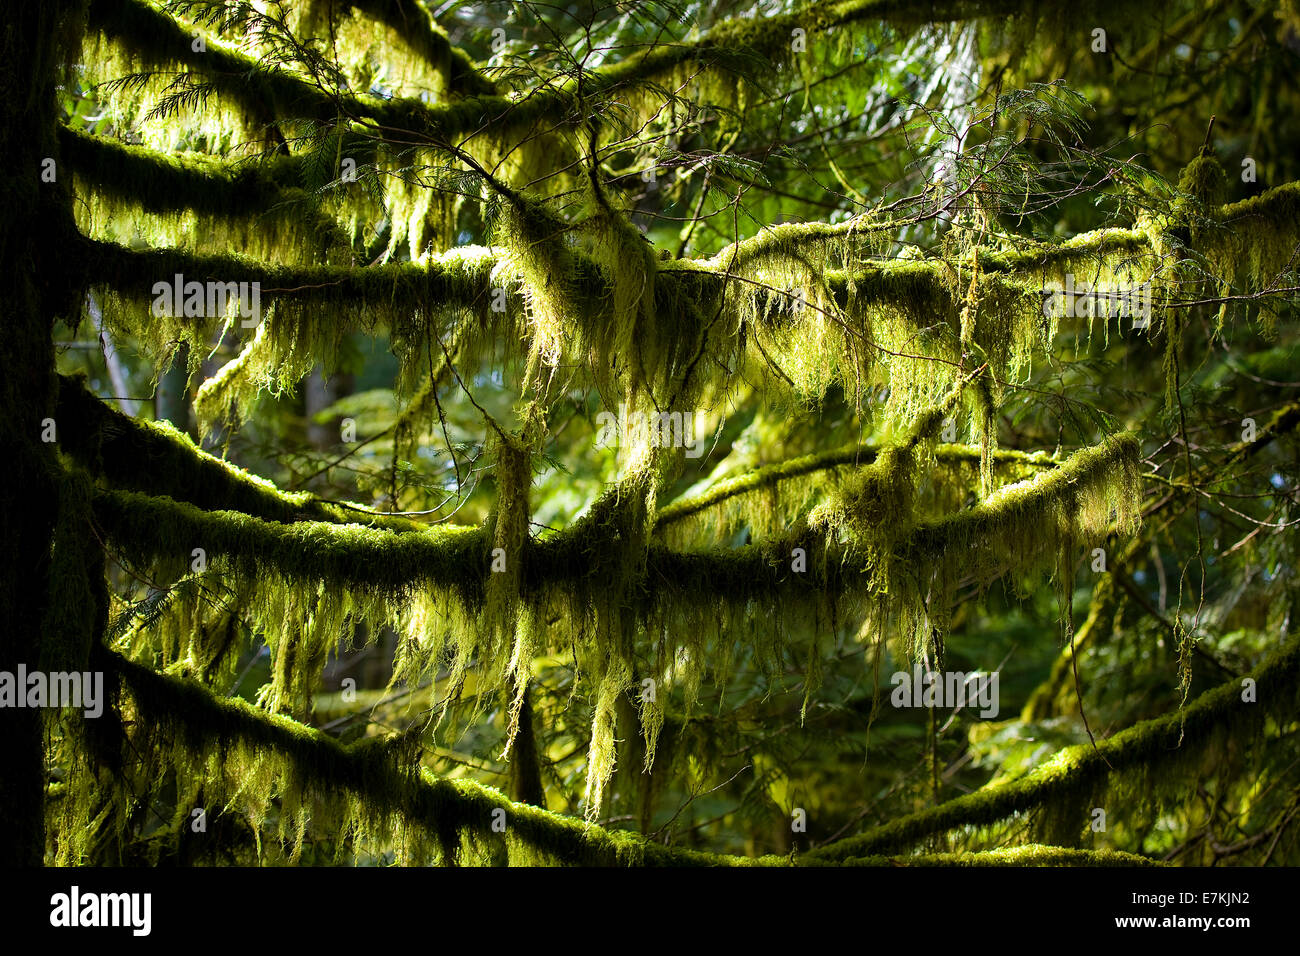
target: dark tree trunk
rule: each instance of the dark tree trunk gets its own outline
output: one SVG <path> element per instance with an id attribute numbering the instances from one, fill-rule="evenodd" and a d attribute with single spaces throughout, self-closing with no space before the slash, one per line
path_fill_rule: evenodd
<path id="1" fill-rule="evenodd" d="M 77 279 L 66 270 L 78 247 L 67 190 L 67 172 L 59 168 L 55 128 L 55 79 L 59 47 L 74 30 L 79 4 L 52 0 L 9 7 L 0 45 L 0 153 L 7 164 L 0 223 L 0 429 L 0 543 L 0 670 L 14 673 L 19 663 L 37 669 L 41 656 L 41 624 L 47 598 L 51 540 L 55 519 L 55 442 L 46 442 L 53 417 L 55 389 L 52 331 L 54 315 L 75 309 Z M 0 865 L 41 865 L 45 849 L 43 809 L 45 782 L 41 710 L 25 708 L 0 709 Z M 56 442 L 59 423 L 52 422 Z"/>
<path id="2" fill-rule="evenodd" d="M 546 807 L 545 791 L 541 774 L 540 755 L 537 743 L 531 701 L 531 687 L 525 691 L 519 717 L 519 728 L 510 759 L 510 796 L 512 800 L 544 808 Z"/>

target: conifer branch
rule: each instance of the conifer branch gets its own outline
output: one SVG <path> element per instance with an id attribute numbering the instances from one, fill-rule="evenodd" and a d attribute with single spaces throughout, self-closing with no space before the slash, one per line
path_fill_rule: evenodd
<path id="1" fill-rule="evenodd" d="M 452 56 L 471 94 L 456 102 L 431 106 L 413 98 L 386 100 L 339 91 L 336 97 L 312 84 L 210 42 L 204 54 L 191 53 L 189 36 L 179 22 L 139 0 L 92 0 L 89 26 L 160 63 L 178 63 L 209 77 L 219 91 L 231 95 L 258 114 L 270 106 L 278 118 L 329 118 L 339 113 L 373 120 L 377 128 L 446 143 L 491 127 L 496 136 L 505 127 L 517 129 L 543 121 L 556 122 L 569 115 L 576 101 L 575 79 L 520 97 L 490 94 L 471 79 L 469 59 Z M 698 40 L 656 46 L 611 65 L 588 72 L 587 93 L 603 101 L 627 90 L 663 79 L 664 75 L 693 63 L 748 75 L 756 64 L 768 65 L 789 55 L 791 31 L 797 27 L 811 32 L 845 26 L 868 19 L 884 19 L 906 26 L 1014 12 L 1021 5 L 993 0 L 948 0 L 920 9 L 905 0 L 824 0 L 807 9 L 773 17 L 726 21 Z M 363 5 L 390 20 L 396 13 L 383 9 L 397 4 L 374 0 Z"/>
<path id="2" fill-rule="evenodd" d="M 733 497 L 821 471 L 869 465 L 877 459 L 878 449 L 872 445 L 861 444 L 830 452 L 812 454 L 777 464 L 766 465 L 726 479 L 695 495 L 681 497 L 657 510 L 655 526 L 658 530 L 697 514 Z M 1040 453 L 1028 453 L 1000 448 L 994 455 L 994 460 L 1000 463 L 1042 468 L 1054 468 L 1059 464 Z M 981 453 L 977 446 L 948 444 L 935 447 L 935 457 L 939 462 L 979 464 Z"/>
<path id="3" fill-rule="evenodd" d="M 182 209 L 224 215 L 264 215 L 274 207 L 305 200 L 307 195 L 294 184 L 294 161 L 286 157 L 273 157 L 254 162 L 232 162 L 198 153 L 170 154 L 140 146 L 126 145 L 105 137 L 59 127 L 60 156 L 94 191 L 136 203 L 148 212 L 171 212 Z"/>
<path id="4" fill-rule="evenodd" d="M 1215 735 L 1232 729 L 1239 734 L 1260 730 L 1269 715 L 1281 719 L 1293 717 L 1300 700 L 1300 641 L 1290 639 L 1248 675 L 1255 683 L 1257 701 L 1243 702 L 1243 682 L 1233 679 L 1205 693 L 1183 709 L 1135 725 L 1093 746 L 1084 744 L 1068 747 L 1021 778 L 985 787 L 979 791 L 893 821 L 868 832 L 809 852 L 806 857 L 822 862 L 840 862 L 858 856 L 906 849 L 924 838 L 963 827 L 989 826 L 1075 794 L 1089 795 L 1125 771 L 1146 770 L 1150 775 L 1147 785 L 1156 785 L 1160 766 L 1186 757 L 1210 742 Z M 1087 821 L 1080 817 L 1076 829 L 1082 833 Z"/>
<path id="5" fill-rule="evenodd" d="M 413 770 L 409 755 L 402 761 L 402 741 L 361 742 L 346 747 L 325 734 L 282 715 L 270 714 L 236 698 L 218 698 L 201 685 L 155 672 L 110 651 L 102 651 L 103 664 L 121 677 L 137 711 L 156 730 L 162 730 L 196 752 L 219 751 L 239 742 L 286 757 L 303 779 L 324 793 L 346 793 L 373 813 L 395 816 L 423 828 L 443 845 L 443 853 L 453 857 L 462 839 L 499 840 L 503 851 L 508 844 L 521 844 L 536 854 L 524 853 L 524 862 L 614 866 L 641 865 L 759 865 L 783 862 L 783 857 L 751 859 L 710 854 L 652 843 L 628 832 L 607 830 L 527 804 L 511 802 L 499 792 L 471 781 L 440 778 L 426 769 Z M 506 839 L 492 830 L 496 810 L 504 812 Z"/>
<path id="6" fill-rule="evenodd" d="M 60 448 L 87 471 L 120 488 L 166 496 L 211 511 L 239 511 L 268 522 L 286 523 L 303 520 L 348 523 L 369 520 L 392 531 L 417 530 L 418 525 L 381 515 L 363 516 L 354 508 L 341 508 L 306 492 L 283 492 L 270 482 L 215 457 L 196 446 L 188 436 L 164 422 L 148 422 L 122 414 L 94 395 L 81 379 L 60 375 L 55 415 L 61 426 Z"/>

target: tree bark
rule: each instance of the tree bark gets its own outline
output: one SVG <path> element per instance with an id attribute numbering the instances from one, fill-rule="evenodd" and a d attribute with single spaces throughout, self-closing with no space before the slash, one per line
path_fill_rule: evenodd
<path id="1" fill-rule="evenodd" d="M 4 437 L 0 441 L 0 542 L 0 670 L 15 673 L 18 663 L 37 669 L 41 655 L 41 623 L 47 601 L 51 543 L 56 505 L 54 477 L 58 423 L 52 419 L 56 392 L 52 332 L 54 316 L 78 314 L 77 277 L 69 275 L 67 264 L 77 242 L 64 170 L 58 168 L 55 90 L 59 48 L 70 36 L 81 5 L 60 0 L 19 4 L 9 9 L 0 46 L 0 153 L 7 162 L 0 229 L 0 414 Z M 45 856 L 44 807 L 45 777 L 41 709 L 0 708 L 0 866 L 41 865 Z"/>
<path id="2" fill-rule="evenodd" d="M 510 760 L 509 793 L 513 801 L 546 808 L 545 790 L 541 774 L 540 755 L 537 744 L 531 701 L 531 687 L 525 690 L 519 717 L 519 727 Z"/>

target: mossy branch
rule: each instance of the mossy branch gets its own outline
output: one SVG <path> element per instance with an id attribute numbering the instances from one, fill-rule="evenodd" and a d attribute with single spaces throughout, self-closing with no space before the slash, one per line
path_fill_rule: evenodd
<path id="1" fill-rule="evenodd" d="M 320 582 L 389 598 L 400 598 L 416 587 L 441 585 L 458 589 L 466 602 L 480 604 L 489 561 L 487 538 L 482 528 L 442 525 L 405 533 L 320 521 L 296 521 L 285 525 L 261 520 L 239 511 L 206 511 L 187 503 L 125 491 L 100 491 L 94 495 L 94 513 L 102 529 L 130 556 L 144 563 L 187 563 L 192 549 L 201 546 L 208 554 L 227 556 L 235 567 L 254 579 L 274 569 L 292 580 Z"/>
<path id="2" fill-rule="evenodd" d="M 144 560 L 174 561 L 186 557 L 194 546 L 227 556 L 254 575 L 271 568 L 292 579 L 324 582 L 399 599 L 422 582 L 458 588 L 468 603 L 480 604 L 489 562 L 489 537 L 482 528 L 442 525 L 402 534 L 378 528 L 300 520 L 283 526 L 237 511 L 206 511 L 182 502 L 125 491 L 99 491 L 94 498 L 95 514 L 111 538 Z M 1003 538 L 1014 538 L 1023 515 L 1065 510 L 1078 485 L 1091 486 L 1130 466 L 1135 440 L 1123 436 L 1077 453 L 1054 470 L 999 492 L 987 502 L 948 518 L 919 524 L 899 549 L 964 559 L 980 539 L 996 553 Z M 683 553 L 657 544 L 646 547 L 644 573 L 646 579 L 671 583 L 655 590 L 662 597 L 722 599 L 742 603 L 785 588 L 806 589 L 812 582 L 788 569 L 790 548 L 798 544 L 819 552 L 810 534 L 796 538 L 767 541 L 735 549 Z M 533 593 L 549 583 L 604 580 L 608 572 L 597 558 L 608 553 L 605 524 L 583 520 L 543 541 L 528 539 L 523 590 Z M 859 585 L 870 561 L 850 548 L 836 550 L 820 586 L 836 589 Z M 214 482 L 219 489 L 238 479 L 223 475 Z M 260 495 L 252 487 L 240 495 Z"/>
<path id="3" fill-rule="evenodd" d="M 570 117 L 577 98 L 575 78 L 522 97 L 492 94 L 465 57 L 452 51 L 452 75 L 469 95 L 450 103 L 430 105 L 413 98 L 380 99 L 342 92 L 335 97 L 311 83 L 209 42 L 206 53 L 191 53 L 189 36 L 179 22 L 139 0 L 92 0 L 89 26 L 130 49 L 148 54 L 161 64 L 179 63 L 212 79 L 217 86 L 259 115 L 269 107 L 280 118 L 328 119 L 340 112 L 371 120 L 382 135 L 419 135 L 445 143 L 490 127 L 496 135 L 543 121 L 554 122 Z M 961 20 L 1015 10 L 1019 5 L 987 0 L 954 0 L 920 9 L 905 0 L 832 0 L 779 16 L 725 21 L 700 39 L 673 44 L 663 43 L 591 72 L 583 78 L 583 98 L 598 102 L 662 80 L 685 67 L 720 67 L 729 72 L 750 72 L 754 64 L 786 59 L 791 49 L 791 31 L 797 27 L 812 33 L 878 18 L 909 25 L 948 20 Z M 399 13 L 395 0 L 367 0 L 353 5 L 391 24 Z M 442 52 L 441 34 L 416 28 L 434 55 Z"/>
<path id="4" fill-rule="evenodd" d="M 873 445 L 859 444 L 829 452 L 817 453 L 762 467 L 724 480 L 698 494 L 682 497 L 660 508 L 656 514 L 655 529 L 659 530 L 690 517 L 734 497 L 817 472 L 851 466 L 869 465 L 877 459 L 878 449 Z M 979 464 L 982 452 L 977 446 L 948 444 L 936 446 L 934 453 L 936 460 L 942 463 Z M 1054 469 L 1059 464 L 1042 454 L 1000 449 L 994 456 L 996 462 Z"/>
<path id="5" fill-rule="evenodd" d="M 926 810 L 893 821 L 869 832 L 811 852 L 807 856 L 824 861 L 842 861 L 857 856 L 903 849 L 926 837 L 961 827 L 987 826 L 1044 805 L 1057 798 L 1105 783 L 1112 774 L 1144 768 L 1153 773 L 1164 762 L 1194 751 L 1218 732 L 1230 727 L 1239 731 L 1261 727 L 1266 716 L 1293 719 L 1300 696 L 1300 641 L 1289 640 L 1247 676 L 1256 682 L 1257 703 L 1242 701 L 1242 681 L 1231 680 L 1200 696 L 1183 710 L 1141 722 L 1103 741 L 1066 748 L 1020 779 L 994 785 Z"/>
<path id="6" fill-rule="evenodd" d="M 304 520 L 354 524 L 364 520 L 392 531 L 417 530 L 419 526 L 402 518 L 379 515 L 369 516 L 354 508 L 342 508 L 305 492 L 289 493 L 276 488 L 274 484 L 203 451 L 186 435 L 165 422 L 147 422 L 119 413 L 92 393 L 82 379 L 61 375 L 55 414 L 59 425 L 60 449 L 88 471 L 121 488 L 166 496 L 211 511 L 237 511 L 265 521 L 283 523 Z"/>
<path id="7" fill-rule="evenodd" d="M 910 543 L 917 555 L 937 555 L 958 542 L 967 542 L 974 546 L 992 543 L 1004 535 L 1009 525 L 1028 521 L 1034 528 L 1041 529 L 1044 515 L 1050 515 L 1093 480 L 1118 471 L 1122 482 L 1135 496 L 1137 485 L 1137 465 L 1140 452 L 1140 441 L 1131 434 L 1120 434 L 1077 452 L 1058 468 L 1044 473 L 1031 480 L 1003 487 L 974 508 L 935 520 L 919 523 Z M 1120 528 L 1132 530 L 1138 521 L 1135 497 L 1104 502 L 1107 511 L 1117 507 Z"/>
<path id="8" fill-rule="evenodd" d="M 409 753 L 402 753 L 402 740 L 366 742 L 345 746 L 325 734 L 280 715 L 269 714 L 239 699 L 218 698 L 197 684 L 160 674 L 111 652 L 104 652 L 105 666 L 120 675 L 142 720 L 174 736 L 192 753 L 222 752 L 237 742 L 285 756 L 309 784 L 324 793 L 346 792 L 376 814 L 395 815 L 453 842 L 468 833 L 483 841 L 495 839 L 529 848 L 522 862 L 615 866 L 640 865 L 725 865 L 776 864 L 788 861 L 782 857 L 751 859 L 710 854 L 651 843 L 631 833 L 611 831 L 525 804 L 511 802 L 501 793 L 470 781 L 441 779 L 426 769 L 415 770 Z M 493 833 L 494 810 L 504 813 L 505 837 Z"/>
<path id="9" fill-rule="evenodd" d="M 1023 867 L 1027 866 L 1066 867 L 1152 867 L 1165 865 L 1157 861 L 1137 854 L 1107 849 L 1095 850 L 1031 844 L 1000 849 L 968 853 L 919 854 L 910 856 L 887 856 L 879 855 L 849 858 L 841 861 L 844 866 L 863 866 L 986 867 Z"/>
<path id="10" fill-rule="evenodd" d="M 258 162 L 236 163 L 198 153 L 174 154 L 143 147 L 122 144 L 113 139 L 59 127 L 60 158 L 97 191 L 137 204 L 147 212 L 170 212 L 182 209 L 218 215 L 267 215 L 272 208 L 306 200 L 306 194 L 295 186 L 295 163 L 289 157 L 277 157 Z"/>
<path id="11" fill-rule="evenodd" d="M 221 93 L 229 95 L 259 117 L 269 108 L 280 117 L 330 119 L 338 113 L 335 102 L 326 92 L 302 79 L 267 65 L 207 38 L 202 53 L 192 49 L 193 35 L 185 25 L 142 0 L 92 0 L 88 8 L 87 32 L 99 33 L 129 49 L 141 64 L 157 69 L 172 69 L 179 65 L 206 76 Z"/>
<path id="12" fill-rule="evenodd" d="M 889 858 L 865 856 L 856 837 L 796 858 L 786 856 L 742 857 L 661 845 L 628 832 L 612 831 L 530 805 L 512 802 L 499 792 L 471 781 L 444 779 L 411 762 L 410 742 L 401 738 L 344 745 L 328 735 L 283 716 L 268 713 L 236 698 L 219 698 L 197 684 L 158 673 L 106 650 L 100 658 L 105 669 L 120 677 L 138 715 L 149 725 L 151 738 L 161 734 L 196 754 L 226 752 L 238 744 L 285 757 L 305 784 L 324 794 L 345 794 L 363 804 L 372 817 L 396 816 L 437 836 L 446 861 L 468 835 L 485 844 L 500 840 L 503 859 L 511 863 L 613 866 L 747 866 L 818 865 L 834 860 L 852 865 L 927 866 L 1072 865 L 1079 866 L 1152 865 L 1152 861 L 1133 854 L 1032 845 L 965 855 L 938 854 Z M 504 834 L 493 831 L 494 820 L 504 821 Z"/>

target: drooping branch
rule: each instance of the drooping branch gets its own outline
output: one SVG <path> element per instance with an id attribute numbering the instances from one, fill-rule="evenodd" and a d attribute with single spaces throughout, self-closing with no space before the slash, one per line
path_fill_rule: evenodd
<path id="1" fill-rule="evenodd" d="M 385 100 L 339 91 L 335 94 L 281 70 L 264 68 L 251 58 L 208 42 L 206 53 L 191 52 L 191 38 L 180 23 L 139 0 L 93 0 L 89 27 L 162 66 L 178 64 L 207 76 L 219 88 L 259 114 L 269 107 L 276 117 L 327 119 L 339 112 L 373 121 L 386 134 L 427 137 L 430 143 L 447 143 L 489 128 L 497 136 L 505 130 L 563 121 L 577 105 L 577 81 L 573 78 L 522 97 L 490 94 L 477 80 L 467 58 L 452 53 L 453 75 L 462 78 L 470 95 L 451 103 L 430 105 L 413 98 Z M 661 44 L 590 72 L 582 80 L 583 100 L 601 102 L 646 84 L 661 83 L 684 69 L 692 75 L 706 68 L 720 68 L 726 73 L 751 73 L 755 65 L 783 61 L 790 55 L 792 30 L 799 27 L 810 34 L 877 18 L 906 26 L 1018 12 L 1020 4 L 987 0 L 951 0 L 920 9 L 904 0 L 829 0 L 785 15 L 724 22 L 698 40 Z M 358 6 L 390 23 L 401 14 L 393 0 L 372 0 Z M 442 51 L 433 29 L 426 36 L 436 56 Z"/>
<path id="2" fill-rule="evenodd" d="M 893 821 L 874 830 L 810 852 L 808 857 L 827 862 L 847 860 L 853 857 L 905 849 L 928 836 L 963 827 L 990 826 L 1072 794 L 1091 794 L 1097 786 L 1104 786 L 1113 775 L 1142 769 L 1150 774 L 1149 784 L 1155 787 L 1162 764 L 1179 759 L 1207 743 L 1213 735 L 1231 728 L 1244 733 L 1260 728 L 1267 716 L 1292 719 L 1300 700 L 1300 644 L 1292 638 L 1250 673 L 1257 697 L 1245 702 L 1242 681 L 1231 680 L 1204 694 L 1182 710 L 1137 724 L 1105 740 L 1066 748 L 1022 778 L 986 787 L 979 791 Z M 1080 833 L 1086 826 L 1082 817 L 1077 823 Z"/>
<path id="3" fill-rule="evenodd" d="M 205 76 L 218 92 L 231 97 L 255 116 L 272 118 L 331 119 L 337 112 L 334 101 L 328 93 L 319 87 L 206 38 L 202 50 L 195 49 L 195 37 L 182 23 L 141 0 L 93 0 L 88 9 L 87 33 L 101 35 L 129 50 L 133 61 L 146 70 L 170 71 L 185 68 Z"/>
<path id="4" fill-rule="evenodd" d="M 91 236 L 127 237 L 137 230 L 157 246 L 170 242 L 197 251 L 241 248 L 245 254 L 285 263 L 315 263 L 343 257 L 351 246 L 337 217 L 322 207 L 317 199 L 295 184 L 294 160 L 282 157 L 238 164 L 197 153 L 172 154 L 60 128 L 61 155 L 74 174 L 79 196 L 75 208 L 80 229 Z"/>
<path id="5" fill-rule="evenodd" d="M 419 353 L 427 316 L 450 309 L 470 309 L 480 316 L 480 343 L 518 343 L 540 303 L 535 290 L 519 281 L 564 266 L 571 299 L 564 344 L 590 351 L 609 339 L 608 298 L 617 278 L 576 247 L 564 250 L 564 263 L 544 258 L 499 287 L 502 266 L 519 271 L 526 266 L 511 253 L 481 248 L 458 249 L 414 263 L 391 264 L 376 268 L 282 267 L 235 256 L 192 256 L 176 250 L 130 251 L 111 243 L 89 240 L 83 253 L 90 282 L 105 283 L 133 302 L 148 302 L 153 284 L 179 273 L 198 281 L 259 282 L 266 300 L 278 304 L 277 336 L 321 346 L 326 358 L 346 329 L 387 326 L 399 342 L 413 335 L 412 350 Z M 824 328 L 857 358 L 837 374 L 835 353 L 811 365 L 812 372 L 849 377 L 856 361 L 864 374 L 879 355 L 902 357 L 929 344 L 936 360 L 954 362 L 961 356 L 955 336 L 964 288 L 957 267 L 941 258 L 876 262 L 817 273 L 791 263 L 791 257 L 823 258 L 816 251 L 832 239 L 802 227 L 780 227 L 756 239 L 765 248 L 752 269 L 735 272 L 717 260 L 679 260 L 659 264 L 654 284 L 656 322 L 643 333 L 652 339 L 640 342 L 667 382 L 693 354 L 679 343 L 698 341 L 719 303 L 751 330 L 765 333 L 764 351 L 797 347 L 804 328 Z M 983 263 L 987 319 L 977 324 L 976 339 L 995 366 L 1024 360 L 1043 333 L 1041 283 L 1067 269 L 1153 272 L 1158 266 L 1153 257 L 1141 255 L 1145 233 L 1133 230 L 1105 230 L 1015 255 L 988 252 Z M 1201 232 L 1204 244 L 1239 242 L 1262 221 L 1271 225 L 1268 247 L 1294 251 L 1296 224 L 1286 218 L 1300 193 L 1290 184 L 1243 203 L 1224 207 L 1221 229 Z M 706 350 L 728 368 L 741 330 L 726 336 L 711 327 Z M 200 342 L 213 331 L 215 317 L 207 316 L 186 337 Z M 487 308 L 501 291 L 524 295 L 501 310 Z M 885 310 L 887 323 L 878 329 L 862 312 Z M 594 369 L 608 366 L 608 355 L 587 355 Z M 164 323 L 164 342 L 177 337 L 176 323 Z M 533 341 L 534 355 L 558 343 Z M 466 340 L 467 355 L 475 355 L 475 342 Z M 536 326 L 529 337 L 552 334 Z M 147 337 L 147 328 L 126 328 Z M 826 384 L 815 378 L 807 387 Z"/>
<path id="6" fill-rule="evenodd" d="M 423 828 L 441 846 L 443 854 L 454 858 L 463 839 L 470 836 L 485 844 L 496 840 L 503 856 L 523 855 L 514 861 L 616 866 L 637 865 L 737 865 L 785 862 L 781 857 L 751 860 L 663 846 L 621 831 L 611 831 L 522 803 L 513 803 L 496 791 L 470 781 L 442 779 L 412 762 L 413 755 L 398 742 L 362 742 L 348 746 L 286 717 L 266 713 L 236 698 L 217 698 L 198 684 L 163 675 L 105 650 L 102 656 L 105 667 L 121 676 L 136 711 L 156 733 L 162 731 L 195 754 L 224 752 L 239 744 L 289 764 L 304 783 L 323 793 L 347 794 L 370 813 L 387 821 L 396 818 Z M 387 828 L 375 826 L 365 835 L 376 840 L 392 837 L 395 829 L 390 822 Z M 288 780 L 272 781 L 277 791 L 288 789 Z M 504 837 L 492 826 L 504 819 Z"/>
<path id="7" fill-rule="evenodd" d="M 440 525 L 409 533 L 307 520 L 278 525 L 237 511 L 205 511 L 188 504 L 126 491 L 100 491 L 94 498 L 95 514 L 111 538 L 145 562 L 187 560 L 191 548 L 201 546 L 212 554 L 226 555 L 254 575 L 274 569 L 289 578 L 355 588 L 398 599 L 423 582 L 454 588 L 469 602 L 480 603 L 490 561 L 488 538 L 482 528 Z M 931 560 L 946 554 L 965 560 L 972 548 L 988 550 L 991 559 L 1004 559 L 1008 550 L 1028 560 L 1041 536 L 1021 534 L 1027 512 L 1057 514 L 1062 521 L 1083 520 L 1091 530 L 1106 524 L 1112 501 L 1091 508 L 1086 499 L 1131 481 L 1137 442 L 1126 435 L 1081 451 L 1036 479 L 1002 489 L 985 502 L 951 517 L 920 523 L 898 547 Z M 762 542 L 740 548 L 681 553 L 657 544 L 647 548 L 645 577 L 669 583 L 657 593 L 689 601 L 702 594 L 743 604 L 784 589 L 811 586 L 806 578 L 790 570 L 789 553 L 794 545 L 818 549 L 815 536 L 804 534 L 799 538 Z M 607 574 L 591 557 L 603 527 L 582 520 L 542 541 L 530 540 L 525 589 L 537 589 L 549 583 L 589 579 Z M 848 589 L 870 567 L 851 546 L 833 554 L 819 586 Z M 1125 502 L 1119 501 L 1121 523 L 1128 521 Z M 239 479 L 222 475 L 219 488 Z"/>
<path id="8" fill-rule="evenodd" d="M 1141 443 L 1131 434 L 1120 434 L 1077 452 L 1058 468 L 1036 476 L 1033 480 L 1002 487 L 978 506 L 946 517 L 919 524 L 908 545 L 916 556 L 933 555 L 964 543 L 973 551 L 999 547 L 1018 535 L 1023 540 L 1031 539 L 1034 529 L 1042 529 L 1044 515 L 1050 519 L 1069 514 L 1080 506 L 1088 509 L 1096 531 L 1103 531 L 1114 509 L 1120 530 L 1132 531 L 1139 521 L 1135 496 L 1110 500 L 1088 500 L 1097 493 L 1086 484 L 1088 478 L 1117 472 L 1121 484 L 1135 490 L 1139 484 L 1137 470 Z"/>
<path id="9" fill-rule="evenodd" d="M 80 379 L 60 375 L 55 417 L 59 427 L 59 448 L 91 473 L 120 488 L 165 496 L 211 511 L 237 511 L 265 521 L 283 523 L 305 520 L 345 523 L 365 522 L 397 532 L 419 528 L 404 518 L 366 514 L 359 509 L 335 506 L 307 492 L 283 492 L 272 483 L 213 456 L 197 447 L 188 436 L 164 422 L 147 422 L 120 413 L 95 396 Z"/>
<path id="10" fill-rule="evenodd" d="M 410 740 L 365 741 L 346 746 L 323 733 L 280 715 L 269 714 L 235 698 L 218 698 L 197 684 L 153 672 L 112 652 L 103 651 L 99 663 L 121 679 L 133 707 L 150 728 L 150 739 L 182 743 L 190 753 L 231 752 L 242 746 L 276 761 L 303 786 L 355 801 L 363 806 L 368 827 L 358 828 L 360 839 L 381 842 L 395 833 L 394 818 L 423 829 L 446 861 L 485 859 L 500 862 L 619 866 L 818 865 L 843 862 L 852 865 L 1148 865 L 1152 862 L 1134 854 L 1030 845 L 955 857 L 946 854 L 886 857 L 868 854 L 891 845 L 851 837 L 799 857 L 773 856 L 750 858 L 700 852 L 652 842 L 626 832 L 605 830 L 528 804 L 511 802 L 498 792 L 470 781 L 441 778 L 424 768 L 413 769 Z M 295 785 L 277 774 L 269 780 L 275 794 L 289 792 Z"/>
<path id="11" fill-rule="evenodd" d="M 109 138 L 59 127 L 61 158 L 96 191 L 140 205 L 147 212 L 171 212 L 182 209 L 219 215 L 264 215 L 275 207 L 305 198 L 300 192 L 295 196 L 294 162 L 287 157 L 273 157 L 254 162 L 235 163 L 199 153 L 166 153 L 140 146 L 125 145 Z"/>
<path id="12" fill-rule="evenodd" d="M 398 599 L 415 587 L 441 585 L 457 589 L 466 601 L 481 602 L 481 587 L 490 561 L 484 529 L 461 526 L 428 526 L 417 532 L 400 533 L 352 524 L 303 520 L 281 523 L 268 522 L 239 511 L 206 511 L 187 503 L 125 491 L 99 491 L 93 500 L 96 519 L 111 539 L 142 564 L 174 565 L 178 559 L 188 564 L 191 548 L 202 547 L 210 555 L 223 555 L 252 579 L 273 570 L 293 580 L 321 582 Z"/>

